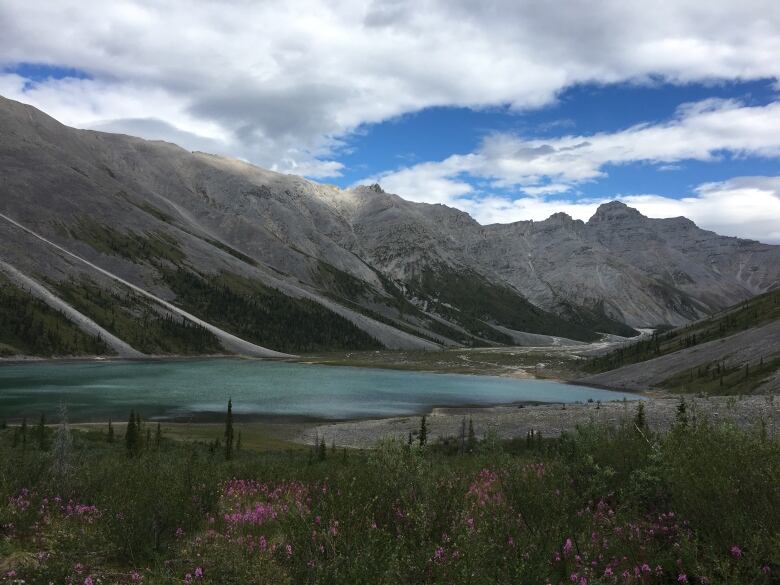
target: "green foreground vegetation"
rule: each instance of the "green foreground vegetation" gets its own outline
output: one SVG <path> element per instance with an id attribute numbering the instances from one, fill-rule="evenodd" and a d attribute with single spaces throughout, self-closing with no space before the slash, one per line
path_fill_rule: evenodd
<path id="1" fill-rule="evenodd" d="M 780 569 L 780 443 L 772 428 L 745 430 L 689 419 L 682 402 L 674 430 L 662 436 L 647 428 L 642 405 L 631 423 L 615 428 L 588 426 L 554 440 L 532 436 L 504 443 L 463 428 L 462 436 L 426 445 L 424 425 L 412 444 L 385 443 L 370 451 L 345 451 L 319 441 L 310 448 L 259 453 L 249 449 L 238 425 L 228 418 L 217 441 L 172 441 L 165 429 L 131 415 L 128 426 L 94 426 L 88 431 L 27 424 L 0 430 L 0 583 L 160 583 L 269 584 L 292 583 L 394 584 L 401 583 L 775 583 Z"/>

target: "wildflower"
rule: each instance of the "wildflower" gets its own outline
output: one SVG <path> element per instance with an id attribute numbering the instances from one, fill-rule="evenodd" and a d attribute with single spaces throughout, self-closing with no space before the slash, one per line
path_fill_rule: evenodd
<path id="1" fill-rule="evenodd" d="M 606 577 L 610 577 L 614 574 L 612 569 L 611 567 L 607 567 L 604 572 L 604 576 Z"/>
<path id="2" fill-rule="evenodd" d="M 764 565 L 761 570 L 763 574 L 768 575 L 769 575 L 771 571 L 768 565 Z"/>
<path id="3" fill-rule="evenodd" d="M 87 576 L 84 581 L 84 585 L 93 585 L 93 581 L 91 577 L 92 576 Z"/>
<path id="4" fill-rule="evenodd" d="M 130 576 L 132 581 L 134 582 L 138 582 L 142 580 L 142 578 L 141 574 L 136 571 L 133 571 Z"/>
<path id="5" fill-rule="evenodd" d="M 741 549 L 738 545 L 733 545 L 730 550 L 730 553 L 732 557 L 736 559 L 741 558 L 742 554 L 743 554 Z"/>
<path id="6" fill-rule="evenodd" d="M 286 552 L 288 557 L 291 557 L 293 553 L 292 545 L 288 544 L 285 547 Z"/>
<path id="7" fill-rule="evenodd" d="M 437 562 L 441 562 L 444 560 L 445 552 L 443 548 L 439 546 L 439 547 L 436 548 L 434 555 L 434 560 Z"/>
<path id="8" fill-rule="evenodd" d="M 564 556 L 567 556 L 571 554 L 573 547 L 573 543 L 571 539 L 567 538 L 564 545 L 563 550 Z"/>
<path id="9" fill-rule="evenodd" d="M 175 534 L 176 538 L 180 538 L 184 536 L 184 530 L 180 527 L 178 527 L 175 532 Z"/>
<path id="10" fill-rule="evenodd" d="M 680 573 L 678 576 L 678 580 L 677 578 L 678 583 L 688 583 L 688 579 L 686 574 L 684 573 Z"/>

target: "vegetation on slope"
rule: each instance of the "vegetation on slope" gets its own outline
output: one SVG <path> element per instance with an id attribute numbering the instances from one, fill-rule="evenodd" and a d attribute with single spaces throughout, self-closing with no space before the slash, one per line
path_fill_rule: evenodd
<path id="1" fill-rule="evenodd" d="M 88 334 L 69 321 L 66 316 L 30 294 L 14 285 L 4 277 L 0 275 L 0 356 L 27 355 L 46 356 L 108 355 L 113 353 L 104 341 Z"/>
<path id="2" fill-rule="evenodd" d="M 722 312 L 700 321 L 681 327 L 664 331 L 658 330 L 650 337 L 622 347 L 604 355 L 592 359 L 585 368 L 591 372 L 600 372 L 612 370 L 627 365 L 645 361 L 704 343 L 724 338 L 749 329 L 780 319 L 780 288 L 750 299 Z"/>
<path id="3" fill-rule="evenodd" d="M 761 358 L 742 364 L 727 365 L 723 362 L 711 362 L 704 365 L 687 369 L 668 378 L 661 383 L 660 387 L 677 392 L 714 394 L 712 395 L 742 395 L 752 393 L 780 368 L 780 349 L 779 347 L 776 356 L 767 360 Z"/>
<path id="4" fill-rule="evenodd" d="M 193 583 L 318 584 L 539 583 L 775 583 L 780 569 L 780 490 L 780 441 L 759 428 L 751 432 L 687 421 L 684 414 L 669 435 L 656 435 L 637 413 L 634 424 L 614 429 L 587 427 L 560 439 L 476 440 L 480 428 L 467 439 L 434 445 L 388 443 L 371 452 L 338 452 L 321 441 L 313 450 L 258 454 L 227 445 L 178 444 L 157 435 L 157 427 L 133 418 L 131 428 L 72 433 L 63 425 L 59 429 L 7 428 L 0 435 L 0 583 Z"/>
<path id="5" fill-rule="evenodd" d="M 88 278 L 84 277 L 78 280 L 72 279 L 52 284 L 62 299 L 134 348 L 144 353 L 155 355 L 200 355 L 225 353 L 217 338 L 204 327 L 183 319 L 162 313 L 148 300 L 129 290 L 124 294 L 111 290 L 104 289 Z"/>
<path id="6" fill-rule="evenodd" d="M 596 332 L 582 325 L 568 321 L 533 305 L 512 289 L 490 283 L 477 273 L 468 271 L 456 271 L 441 267 L 435 270 L 425 270 L 412 284 L 413 291 L 423 299 L 428 300 L 435 306 L 435 311 L 450 320 L 460 324 L 476 336 L 509 345 L 513 343 L 511 337 L 491 327 L 490 322 L 523 332 L 553 335 L 584 341 L 594 341 L 600 337 Z"/>
<path id="7" fill-rule="evenodd" d="M 139 234 L 130 230 L 122 232 L 87 217 L 80 219 L 73 227 L 67 228 L 60 226 L 70 237 L 83 241 L 99 252 L 109 255 L 116 255 L 137 263 L 148 262 L 156 264 L 162 260 L 166 260 L 174 264 L 178 264 L 184 260 L 185 256 L 174 238 L 163 232 L 154 232 L 147 234 Z"/>
<path id="8" fill-rule="evenodd" d="M 182 268 L 162 270 L 166 283 L 176 294 L 176 303 L 188 311 L 211 323 L 248 341 L 283 352 L 318 351 L 324 349 L 379 349 L 383 347 L 378 341 L 349 321 L 314 301 L 290 297 L 279 291 L 253 280 L 229 273 L 211 276 L 204 276 Z"/>

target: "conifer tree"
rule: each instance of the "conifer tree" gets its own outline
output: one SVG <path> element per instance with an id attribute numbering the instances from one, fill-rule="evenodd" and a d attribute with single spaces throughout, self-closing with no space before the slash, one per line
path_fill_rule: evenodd
<path id="1" fill-rule="evenodd" d="M 37 432 L 38 447 L 42 451 L 46 449 L 45 421 L 45 416 L 42 412 L 39 422 Z"/>
<path id="2" fill-rule="evenodd" d="M 26 449 L 27 431 L 27 424 L 26 417 L 24 417 L 22 423 L 21 427 L 20 432 L 22 447 L 24 449 Z"/>
<path id="3" fill-rule="evenodd" d="M 225 439 L 225 460 L 231 460 L 233 453 L 234 431 L 233 429 L 232 408 L 232 397 L 228 402 L 227 412 L 224 435 Z"/>
<path id="4" fill-rule="evenodd" d="M 410 449 L 413 443 L 413 436 L 411 431 L 409 431 L 408 436 L 408 440 L 407 447 Z"/>
<path id="5" fill-rule="evenodd" d="M 114 431 L 111 418 L 110 417 L 108 421 L 107 442 L 111 444 L 115 443 L 115 438 Z"/>
<path id="6" fill-rule="evenodd" d="M 318 460 L 323 462 L 326 458 L 327 453 L 326 452 L 326 446 L 324 434 L 321 439 L 321 441 L 318 447 Z"/>
<path id="7" fill-rule="evenodd" d="M 467 446 L 469 452 L 472 452 L 476 446 L 476 437 L 473 424 L 473 420 L 470 416 L 469 420 L 468 435 Z"/>
<path id="8" fill-rule="evenodd" d="M 237 453 L 241 451 L 242 445 L 242 434 L 240 430 L 238 432 L 235 450 L 236 452 Z"/>
<path id="9" fill-rule="evenodd" d="M 427 439 L 427 434 L 426 417 L 427 416 L 423 415 L 421 421 L 419 436 L 419 444 L 420 448 L 426 447 Z"/>
<path id="10" fill-rule="evenodd" d="M 162 437 L 161 426 L 162 425 L 158 422 L 157 424 L 155 436 L 155 449 L 158 450 L 160 449 Z"/>
<path id="11" fill-rule="evenodd" d="M 645 428 L 646 424 L 644 405 L 643 401 L 639 401 L 637 406 L 636 413 L 634 419 L 634 423 L 635 427 L 642 431 Z"/>
<path id="12" fill-rule="evenodd" d="M 60 423 L 55 433 L 52 453 L 53 451 L 52 474 L 62 482 L 66 480 L 71 468 L 72 436 L 69 428 L 67 410 L 66 405 L 60 404 Z"/>
<path id="13" fill-rule="evenodd" d="M 677 408 L 676 419 L 677 424 L 682 428 L 687 428 L 688 424 L 687 406 L 684 398 L 681 398 Z"/>
<path id="14" fill-rule="evenodd" d="M 125 438 L 126 449 L 129 456 L 132 456 L 136 453 L 138 445 L 138 434 L 137 419 L 134 411 L 131 410 L 126 429 Z"/>

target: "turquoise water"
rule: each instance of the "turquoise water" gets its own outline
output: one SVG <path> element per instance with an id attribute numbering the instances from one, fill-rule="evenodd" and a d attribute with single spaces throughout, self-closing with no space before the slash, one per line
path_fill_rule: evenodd
<path id="1" fill-rule="evenodd" d="M 549 381 L 385 370 L 229 359 L 213 360 L 182 361 L 24 364 L 0 366 L 0 419 L 37 418 L 42 412 L 53 418 L 61 402 L 67 404 L 70 420 L 82 422 L 125 418 L 132 407 L 148 419 L 212 420 L 224 413 L 228 399 L 232 396 L 235 414 L 240 418 L 259 419 L 276 417 L 295 418 L 350 419 L 418 414 L 438 406 L 487 405 L 524 401 L 558 402 L 621 400 L 624 396 L 635 399 L 633 395 Z"/>

